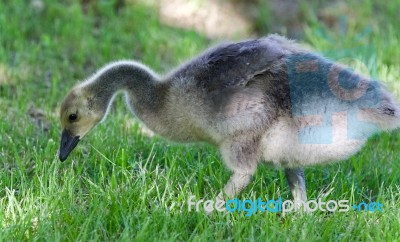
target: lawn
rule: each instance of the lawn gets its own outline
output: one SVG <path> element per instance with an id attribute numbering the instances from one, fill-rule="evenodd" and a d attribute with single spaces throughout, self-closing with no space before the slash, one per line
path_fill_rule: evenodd
<path id="1" fill-rule="evenodd" d="M 242 212 L 216 212 L 210 215 L 203 212 L 187 211 L 187 201 L 192 194 L 199 198 L 212 199 L 218 194 L 231 174 L 224 166 L 216 149 L 204 144 L 183 145 L 171 143 L 157 136 L 150 136 L 128 111 L 121 96 L 117 98 L 107 119 L 79 144 L 67 161 L 60 163 L 57 154 L 61 131 L 58 119 L 58 110 L 63 97 L 76 82 L 83 79 L 108 62 L 123 59 L 137 59 L 162 74 L 215 43 L 196 32 L 169 27 L 160 22 L 154 8 L 139 1 L 133 1 L 117 11 L 112 1 L 99 1 L 83 10 L 80 1 L 44 1 L 44 6 L 32 6 L 26 0 L 2 1 L 0 10 L 0 241 L 37 240 L 41 241 L 134 240 L 140 241 L 179 240 L 209 241 L 219 240 L 322 241 L 330 240 L 377 241 L 381 240 L 394 241 L 400 238 L 400 138 L 398 131 L 372 137 L 360 153 L 346 161 L 325 166 L 310 167 L 305 170 L 309 199 L 337 200 L 348 199 L 352 203 L 380 201 L 384 206 L 384 212 L 351 211 L 346 213 L 317 212 L 306 214 L 257 213 L 248 217 Z M 367 0 L 363 5 L 351 0 L 349 6 L 357 11 L 351 17 L 341 17 L 337 28 L 326 28 L 309 9 L 303 10 L 307 17 L 303 42 L 329 57 L 339 61 L 357 60 L 355 68 L 383 81 L 400 98 L 400 51 L 399 18 L 400 0 L 377 4 Z M 239 199 L 292 199 L 283 171 L 266 166 L 260 166 L 250 186 L 240 195 Z"/>

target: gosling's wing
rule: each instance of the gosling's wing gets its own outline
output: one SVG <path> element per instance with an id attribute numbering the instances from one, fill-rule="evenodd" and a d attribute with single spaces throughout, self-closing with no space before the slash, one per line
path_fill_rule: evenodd
<path id="1" fill-rule="evenodd" d="M 194 76 L 198 86 L 202 87 L 210 91 L 224 89 L 228 87 L 243 87 L 255 76 L 263 73 L 269 69 L 272 63 L 278 60 L 284 56 L 284 52 L 279 44 L 266 38 L 230 44 L 225 44 L 214 49 L 203 55 L 201 59 L 203 63 L 201 67 L 197 69 Z"/>

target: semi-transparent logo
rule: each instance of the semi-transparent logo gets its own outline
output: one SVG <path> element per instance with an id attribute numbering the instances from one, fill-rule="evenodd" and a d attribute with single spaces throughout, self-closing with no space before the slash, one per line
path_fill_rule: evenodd
<path id="1" fill-rule="evenodd" d="M 299 132 L 299 143 L 306 144 L 331 144 L 333 141 L 333 132 L 336 125 L 346 125 L 347 133 L 347 139 L 362 139 L 366 138 L 371 134 L 378 131 L 378 126 L 372 121 L 367 119 L 363 119 L 363 113 L 368 112 L 368 109 L 377 109 L 380 99 L 380 86 L 378 82 L 362 76 L 358 74 L 349 68 L 330 61 L 316 54 L 304 53 L 290 55 L 286 61 L 290 92 L 292 115 L 301 125 Z"/>

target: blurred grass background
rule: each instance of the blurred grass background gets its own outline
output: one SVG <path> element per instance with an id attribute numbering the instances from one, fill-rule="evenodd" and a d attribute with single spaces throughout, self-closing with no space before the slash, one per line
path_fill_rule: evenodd
<path id="1" fill-rule="evenodd" d="M 330 200 L 349 199 L 352 203 L 378 201 L 384 204 L 385 211 L 381 213 L 356 212 L 338 213 L 289 214 L 259 213 L 247 218 L 244 213 L 218 213 L 208 216 L 203 213 L 188 212 L 186 203 L 190 194 L 209 199 L 216 196 L 230 175 L 221 162 L 216 150 L 206 145 L 182 145 L 172 144 L 156 136 L 150 137 L 128 112 L 121 97 L 117 98 L 109 117 L 79 145 L 67 162 L 61 164 L 57 158 L 59 136 L 58 109 L 63 97 L 76 82 L 83 79 L 108 62 L 120 59 L 137 59 L 162 74 L 222 39 L 244 39 L 276 32 L 292 37 L 333 59 L 352 64 L 360 71 L 384 82 L 400 98 L 399 1 L 314 1 L 240 0 L 224 1 L 174 0 L 168 1 L 116 0 L 112 1 L 74 0 L 57 1 L 45 0 L 3 0 L 0 4 L 0 240 L 47 240 L 51 241 L 90 240 L 247 240 L 300 241 L 321 240 L 396 241 L 400 236 L 400 168 L 399 149 L 400 141 L 398 132 L 373 137 L 361 152 L 347 161 L 326 166 L 311 167 L 306 170 L 309 199 Z M 261 165 L 252 183 L 239 198 L 290 199 L 290 193 L 282 171 Z"/>

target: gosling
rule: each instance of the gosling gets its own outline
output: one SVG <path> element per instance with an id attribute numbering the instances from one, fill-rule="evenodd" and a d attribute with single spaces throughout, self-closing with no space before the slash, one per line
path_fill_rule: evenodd
<path id="1" fill-rule="evenodd" d="M 234 43 L 225 43 L 206 51 L 170 73 L 161 77 L 144 65 L 134 61 L 119 61 L 107 65 L 83 82 L 73 87 L 61 105 L 60 116 L 62 132 L 59 154 L 60 161 L 64 161 L 82 138 L 105 118 L 116 94 L 122 90 L 125 94 L 127 104 L 135 116 L 155 133 L 172 141 L 184 143 L 193 142 L 207 142 L 219 148 L 224 163 L 233 173 L 218 198 L 225 195 L 231 198 L 236 196 L 249 184 L 258 164 L 263 161 L 284 169 L 294 200 L 301 201 L 307 200 L 303 167 L 318 164 L 344 160 L 358 152 L 370 136 L 378 132 L 393 130 L 400 126 L 399 107 L 390 93 L 378 82 L 354 73 L 349 69 L 303 48 L 294 42 L 278 35 L 270 35 L 264 38 Z"/>

